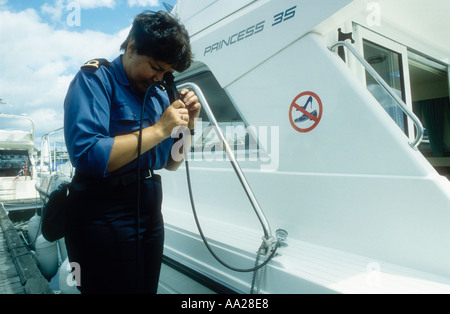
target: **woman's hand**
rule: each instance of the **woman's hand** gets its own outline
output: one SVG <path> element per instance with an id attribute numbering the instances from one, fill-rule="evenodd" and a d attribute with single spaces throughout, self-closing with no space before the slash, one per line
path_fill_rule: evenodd
<path id="1" fill-rule="evenodd" d="M 182 126 L 183 127 L 187 127 L 190 120 L 188 108 L 187 110 L 185 104 L 181 100 L 177 100 L 170 106 L 165 110 L 160 119 L 155 125 L 155 127 L 159 128 L 164 136 L 164 138 L 170 137 L 175 128 Z"/>
<path id="2" fill-rule="evenodd" d="M 195 127 L 195 122 L 198 117 L 199 117 L 201 109 L 201 105 L 198 101 L 198 98 L 194 92 L 186 89 L 181 90 L 181 99 L 185 106 L 188 111 L 189 115 L 188 128 L 192 131 Z"/>

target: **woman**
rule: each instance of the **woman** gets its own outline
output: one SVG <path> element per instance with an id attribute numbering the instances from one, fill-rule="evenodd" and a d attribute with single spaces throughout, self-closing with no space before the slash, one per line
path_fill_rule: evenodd
<path id="1" fill-rule="evenodd" d="M 156 293 L 162 258 L 164 231 L 161 211 L 162 193 L 160 176 L 153 171 L 160 169 L 176 170 L 181 162 L 175 162 L 171 152 L 175 139 L 170 136 L 175 127 L 187 127 L 192 131 L 201 107 L 195 94 L 187 90 L 181 91 L 181 99 L 170 104 L 166 88 L 161 82 L 166 75 L 174 71 L 182 72 L 190 66 L 192 59 L 188 33 L 182 25 L 170 15 L 162 12 L 145 12 L 137 16 L 127 39 L 122 45 L 123 54 L 110 63 L 103 59 L 92 60 L 84 65 L 71 83 L 65 102 L 65 139 L 71 162 L 77 170 L 70 193 L 70 226 L 65 238 L 70 262 L 78 263 L 80 267 L 79 289 L 83 293 Z M 145 100 L 140 160 L 138 163 L 139 134 L 141 119 L 141 110 Z"/>

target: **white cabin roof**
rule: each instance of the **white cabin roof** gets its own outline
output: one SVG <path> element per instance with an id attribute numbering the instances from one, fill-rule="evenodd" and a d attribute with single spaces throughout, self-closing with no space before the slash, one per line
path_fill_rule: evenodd
<path id="1" fill-rule="evenodd" d="M 374 1 L 364 0 L 326 0 L 318 2 L 317 0 L 298 0 L 298 7 L 308 11 L 309 16 L 322 16 L 325 20 L 330 17 L 320 14 L 328 1 L 332 8 L 340 1 L 342 9 L 345 5 L 345 17 L 350 18 L 354 16 L 364 16 L 364 19 L 359 21 L 363 25 L 373 10 L 374 4 L 380 11 L 380 25 L 370 27 L 376 31 L 377 27 L 383 33 L 388 32 L 394 40 L 404 41 L 406 36 L 413 44 L 408 46 L 416 46 L 419 41 L 424 50 L 446 64 L 450 64 L 450 38 L 448 34 L 450 30 L 450 20 L 448 16 L 450 12 L 450 0 L 378 0 Z M 253 4 L 265 4 L 267 0 L 178 0 L 173 12 L 185 25 L 192 37 L 203 30 L 224 20 L 233 14 Z"/>
<path id="2" fill-rule="evenodd" d="M 33 134 L 29 132 L 23 131 L 12 131 L 0 130 L 0 149 L 28 149 L 34 147 Z"/>
<path id="3" fill-rule="evenodd" d="M 407 45 L 429 55 L 433 55 L 437 59 L 447 64 L 450 64 L 450 37 L 448 34 L 450 31 L 450 1 L 446 0 L 430 0 L 426 1 L 418 0 L 379 0 L 371 2 L 379 4 L 380 21 L 379 25 L 370 27 L 374 31 L 379 30 L 380 33 L 384 33 L 392 39 Z M 371 1 L 365 1 L 366 5 Z M 365 2 L 362 0 L 353 0 L 358 1 Z"/>
<path id="4" fill-rule="evenodd" d="M 183 0 L 179 0 L 173 12 L 183 23 L 189 31 L 190 35 L 192 36 L 204 29 L 222 20 L 233 13 L 250 4 L 259 0 Z"/>
<path id="5" fill-rule="evenodd" d="M 24 149 L 31 150 L 34 146 L 34 124 L 33 120 L 25 116 L 21 116 L 5 114 L 0 113 L 0 118 L 2 121 L 0 132 L 0 149 Z M 21 122 L 23 122 L 26 121 L 26 126 L 22 126 Z M 10 125 L 8 121 L 13 124 Z"/>

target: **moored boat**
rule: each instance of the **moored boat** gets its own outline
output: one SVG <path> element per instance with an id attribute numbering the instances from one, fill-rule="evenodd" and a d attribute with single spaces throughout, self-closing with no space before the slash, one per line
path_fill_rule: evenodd
<path id="1" fill-rule="evenodd" d="M 36 152 L 34 148 L 34 124 L 33 119 L 23 116 L 4 114 L 0 114 L 0 119 L 2 126 L 0 133 L 0 201 L 5 207 L 6 211 L 32 211 L 42 205 L 35 189 L 35 185 L 37 177 L 35 160 L 36 156 Z"/>
<path id="2" fill-rule="evenodd" d="M 191 87 L 203 95 L 201 101 L 206 110 L 201 115 L 188 159 L 189 181 L 184 171 L 164 172 L 164 212 L 166 228 L 165 254 L 170 258 L 237 292 L 286 293 L 450 293 L 450 230 L 450 185 L 448 178 L 450 164 L 449 87 L 450 42 L 448 37 L 450 4 L 446 1 L 363 0 L 211 1 L 180 0 L 172 11 L 189 29 L 196 62 L 189 70 L 175 77 L 179 87 Z M 269 255 L 273 246 L 267 246 L 266 255 L 258 253 L 262 238 L 266 241 L 276 238 L 276 229 L 287 237 L 271 259 Z M 240 272 L 231 268 L 252 268 L 270 258 L 263 272 Z M 203 237 L 191 213 L 194 206 Z M 238 162 L 230 164 L 229 150 Z"/>

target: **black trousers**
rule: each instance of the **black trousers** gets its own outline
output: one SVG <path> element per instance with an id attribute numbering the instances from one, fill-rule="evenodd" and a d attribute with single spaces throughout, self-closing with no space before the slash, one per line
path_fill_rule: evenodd
<path id="1" fill-rule="evenodd" d="M 78 287 L 83 294 L 135 294 L 140 293 L 155 294 L 157 290 L 162 259 L 164 236 L 164 229 L 161 211 L 162 196 L 161 179 L 157 174 L 150 179 L 141 181 L 141 200 L 139 242 L 137 238 L 137 181 L 126 185 L 116 185 L 102 184 L 101 180 L 97 182 L 83 180 L 75 176 L 74 183 L 69 195 L 70 204 L 68 233 L 65 238 L 70 263 L 78 263 L 80 272 Z"/>

